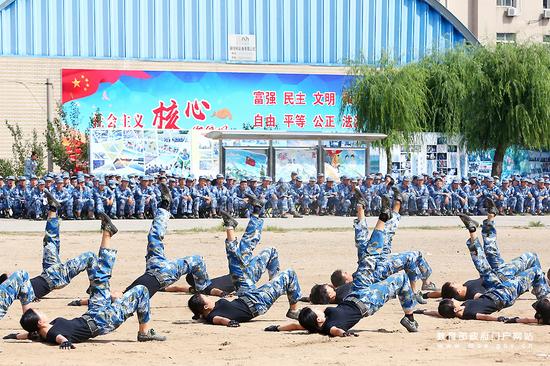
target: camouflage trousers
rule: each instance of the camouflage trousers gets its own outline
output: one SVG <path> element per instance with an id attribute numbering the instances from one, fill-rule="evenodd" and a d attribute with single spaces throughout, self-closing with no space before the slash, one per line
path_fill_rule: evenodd
<path id="1" fill-rule="evenodd" d="M 42 265 L 43 271 L 54 265 L 60 264 L 61 262 L 59 255 L 60 249 L 60 236 L 59 221 L 58 217 L 51 217 L 47 219 L 45 230 L 45 234 L 43 240 L 43 256 Z"/>
<path id="2" fill-rule="evenodd" d="M 4 282 L 0 284 L 0 320 L 4 317 L 8 309 L 15 300 L 19 299 L 22 305 L 28 305 L 36 298 L 27 272 L 23 271 L 16 271 L 9 276 Z"/>
<path id="3" fill-rule="evenodd" d="M 226 241 L 226 251 L 230 273 L 238 295 L 245 294 L 250 290 L 256 288 L 256 283 L 267 269 L 270 280 L 279 272 L 280 268 L 278 257 L 278 251 L 274 248 L 267 248 L 263 250 L 256 256 L 252 254 L 254 250 L 261 238 L 261 233 L 263 226 L 263 220 L 256 216 L 252 215 L 245 231 L 240 241 Z"/>
<path id="4" fill-rule="evenodd" d="M 43 241 L 43 262 L 42 260 L 43 271 L 40 276 L 48 283 L 50 290 L 60 289 L 68 285 L 74 277 L 90 267 L 96 260 L 95 254 L 91 252 L 85 252 L 74 258 L 62 263 L 59 254 L 60 246 L 59 225 L 59 221 L 57 217 L 53 217 L 47 219 L 45 234 Z"/>
<path id="5" fill-rule="evenodd" d="M 244 294 L 239 297 L 251 307 L 255 316 L 265 314 L 277 299 L 282 295 L 286 294 L 290 304 L 296 304 L 301 297 L 301 290 L 295 270 L 290 269 L 277 273 L 268 283 L 267 283 L 257 288 L 250 289 Z"/>
<path id="6" fill-rule="evenodd" d="M 540 268 L 540 263 L 538 257 L 535 253 L 527 252 L 516 258 L 508 263 L 493 269 L 489 263 L 486 253 L 478 238 L 474 240 L 468 239 L 466 243 L 469 250 L 472 261 L 482 280 L 485 287 L 488 288 L 494 288 L 501 283 L 513 278 L 519 274 L 531 268 Z"/>
<path id="7" fill-rule="evenodd" d="M 103 335 L 112 332 L 130 317 L 137 312 L 139 324 L 143 324 L 150 321 L 150 303 L 148 290 L 142 285 L 135 286 L 115 301 L 111 301 L 110 280 L 114 263 L 116 259 L 116 250 L 101 248 L 98 255 L 97 260 L 88 270 L 88 276 L 90 281 L 88 311 L 84 315 L 88 316 L 94 321 L 98 328 L 98 335 Z"/>
<path id="8" fill-rule="evenodd" d="M 550 290 L 544 273 L 540 267 L 534 267 L 522 272 L 518 273 L 515 278 L 502 282 L 492 289 L 485 293 L 485 295 L 493 299 L 499 310 L 513 305 L 518 297 L 531 289 L 532 294 L 536 296 L 538 300 L 545 298 L 550 294 Z"/>
<path id="9" fill-rule="evenodd" d="M 354 280 L 352 291 L 343 301 L 349 301 L 354 299 L 364 304 L 367 311 L 365 316 L 370 316 L 377 312 L 383 305 L 391 299 L 398 297 L 402 308 L 406 312 L 412 311 L 416 305 L 416 301 L 407 276 L 405 273 L 398 273 L 390 276 L 384 280 L 365 286 L 357 286 Z"/>
<path id="10" fill-rule="evenodd" d="M 146 273 L 153 275 L 159 282 L 163 288 L 174 283 L 190 272 L 193 276 L 195 281 L 195 287 L 198 291 L 202 291 L 211 284 L 203 258 L 197 255 L 184 257 L 171 261 L 165 257 L 163 240 L 165 235 L 170 214 L 167 210 L 158 208 L 156 212 L 151 228 L 148 235 L 148 243 L 146 261 Z"/>

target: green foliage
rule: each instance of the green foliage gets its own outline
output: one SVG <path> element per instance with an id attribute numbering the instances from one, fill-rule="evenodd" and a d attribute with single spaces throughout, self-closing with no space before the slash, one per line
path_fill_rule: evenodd
<path id="1" fill-rule="evenodd" d="M 25 160 L 29 158 L 34 150 L 38 156 L 36 174 L 41 175 L 45 172 L 44 163 L 44 157 L 45 157 L 43 144 L 39 142 L 37 132 L 33 129 L 32 135 L 30 139 L 24 137 L 23 133 L 18 123 L 12 124 L 5 120 L 5 124 L 9 131 L 13 139 L 12 146 L 12 153 L 13 155 L 11 160 L 3 159 L 3 161 L 0 165 L 0 174 L 9 175 L 23 175 L 24 173 Z"/>
<path id="2" fill-rule="evenodd" d="M 0 175 L 4 177 L 16 174 L 14 169 L 13 162 L 12 160 L 4 159 L 0 159 Z"/>
<path id="3" fill-rule="evenodd" d="M 427 99 L 426 79 L 427 74 L 424 68 L 417 64 L 410 64 L 402 67 L 398 67 L 389 61 L 388 57 L 383 57 L 377 66 L 357 64 L 350 67 L 350 74 L 354 77 L 349 85 L 343 90 L 344 102 L 342 106 L 342 112 L 347 111 L 357 115 L 357 130 L 361 132 L 382 133 L 387 135 L 386 139 L 375 142 L 373 146 L 380 146 L 386 150 L 388 161 L 388 171 L 391 171 L 391 159 L 390 148 L 396 144 L 402 144 L 406 146 L 414 141 L 418 132 L 426 131 Z"/>
<path id="4" fill-rule="evenodd" d="M 460 47 L 444 54 L 431 55 L 421 63 L 428 68 L 429 112 L 429 124 L 434 131 L 443 132 L 454 135 L 461 134 L 463 144 L 471 151 L 495 149 L 495 153 L 492 175 L 501 175 L 503 158 L 507 148 L 512 147 L 538 150 L 550 148 L 550 48 L 544 45 L 530 44 L 501 44 L 491 47 Z"/>
<path id="5" fill-rule="evenodd" d="M 471 54 L 471 49 L 464 47 L 459 47 L 451 52 L 439 53 L 435 53 L 421 61 L 421 66 L 426 69 L 428 75 L 426 79 L 427 89 L 427 103 L 429 107 L 427 111 L 427 127 L 429 131 L 446 133 L 450 135 L 460 135 L 463 120 L 465 99 L 469 91 L 466 81 L 479 73 L 479 70 L 472 61 Z"/>
<path id="6" fill-rule="evenodd" d="M 53 162 L 63 170 L 68 171 L 73 171 L 78 167 L 86 166 L 88 162 L 88 144 L 89 128 L 99 125 L 101 121 L 101 116 L 97 110 L 90 118 L 90 123 L 88 129 L 83 133 L 78 130 L 79 110 L 75 103 L 71 103 L 66 111 L 60 106 L 56 107 L 58 116 L 51 121 L 48 121 L 45 133 L 47 149 L 51 154 Z M 78 146 L 81 152 L 75 155 L 76 159 L 72 159 L 68 151 L 67 147 L 71 147 Z"/>
<path id="7" fill-rule="evenodd" d="M 539 150 L 550 149 L 550 49 L 547 45 L 531 44 L 501 44 L 494 47 L 464 46 L 442 53 L 434 53 L 417 64 L 410 64 L 397 69 L 385 56 L 376 67 L 361 64 L 351 65 L 349 73 L 354 77 L 349 87 L 344 89 L 343 111 L 348 109 L 357 114 L 358 122 L 357 130 L 361 132 L 377 132 L 387 134 L 389 138 L 376 144 L 388 150 L 395 144 L 411 144 L 418 132 L 441 132 L 453 136 L 459 135 L 469 151 L 496 149 L 492 175 L 501 175 L 504 153 L 508 147 Z"/>
<path id="8" fill-rule="evenodd" d="M 480 72 L 472 75 L 466 82 L 470 91 L 465 98 L 464 119 L 464 135 L 470 149 L 477 150 L 513 146 L 518 146 L 530 149 L 539 149 L 550 148 L 550 50 L 547 46 L 530 44 L 525 45 L 501 44 L 493 48 L 476 48 L 472 54 L 472 58 Z"/>

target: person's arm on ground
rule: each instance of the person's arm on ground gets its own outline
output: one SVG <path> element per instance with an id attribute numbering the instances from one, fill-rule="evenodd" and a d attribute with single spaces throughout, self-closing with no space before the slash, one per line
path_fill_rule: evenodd
<path id="1" fill-rule="evenodd" d="M 438 318 L 442 318 L 438 311 L 430 310 L 416 310 L 412 313 L 416 314 L 420 314 L 424 315 Z"/>
<path id="2" fill-rule="evenodd" d="M 173 285 L 166 286 L 163 290 L 166 292 L 179 292 L 190 293 L 191 286 L 183 285 L 177 285 L 173 284 Z"/>
<path id="3" fill-rule="evenodd" d="M 67 339 L 62 335 L 60 334 L 56 336 L 56 341 L 59 346 L 60 349 L 66 349 L 68 350 L 77 348 Z"/>
<path id="4" fill-rule="evenodd" d="M 334 326 L 330 328 L 330 336 L 335 337 L 341 337 L 358 336 L 358 334 L 349 331 L 345 331 L 337 327 L 334 327 Z"/>
<path id="5" fill-rule="evenodd" d="M 215 316 L 213 319 L 213 324 L 216 325 L 221 325 L 231 327 L 239 327 L 240 325 L 238 322 L 224 317 L 219 316 Z"/>
<path id="6" fill-rule="evenodd" d="M 288 324 L 280 325 L 272 325 L 264 329 L 266 331 L 289 331 L 306 330 L 298 323 L 286 323 Z"/>

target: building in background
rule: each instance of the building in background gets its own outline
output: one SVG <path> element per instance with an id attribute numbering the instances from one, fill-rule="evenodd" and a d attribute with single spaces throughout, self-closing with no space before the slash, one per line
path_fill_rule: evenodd
<path id="1" fill-rule="evenodd" d="M 482 44 L 493 44 L 499 42 L 541 42 L 550 43 L 550 0 L 438 0 L 445 6 L 475 35 Z"/>
<path id="2" fill-rule="evenodd" d="M 435 0 L 67 0 L 46 1 L 25 0 L 0 0 L 0 119 L 19 123 L 26 134 L 35 129 L 40 133 L 45 129 L 48 109 L 55 110 L 56 103 L 80 109 L 82 120 L 86 121 L 94 106 L 101 106 L 106 128 L 123 129 L 120 133 L 97 134 L 97 140 L 108 138 L 102 154 L 118 166 L 129 164 L 125 150 L 132 147 L 146 164 L 152 164 L 142 151 L 172 151 L 174 141 L 188 142 L 191 150 L 205 151 L 203 144 L 187 139 L 186 130 L 216 126 L 223 121 L 231 129 L 241 129 L 246 126 L 284 131 L 304 123 L 315 129 L 337 132 L 352 123 L 331 112 L 304 112 L 300 91 L 303 85 L 307 108 L 314 109 L 317 92 L 328 92 L 330 105 L 324 105 L 338 111 L 338 105 L 332 105 L 330 95 L 338 97 L 343 85 L 335 85 L 329 75 L 336 75 L 343 84 L 346 62 L 361 59 L 373 64 L 386 52 L 401 64 L 418 60 L 433 49 L 446 50 L 464 42 L 477 43 L 475 36 L 443 6 Z M 256 104 L 254 91 L 265 91 L 266 108 L 270 107 L 273 85 L 288 85 L 293 88 L 296 103 L 285 103 L 282 89 L 277 91 L 276 108 L 272 114 L 278 119 L 274 128 L 270 109 L 253 113 L 241 109 Z M 11 156 L 11 140 L 3 123 L 0 127 L 0 158 Z M 143 126 L 143 147 L 126 141 L 135 125 Z M 163 137 L 153 131 L 166 128 L 183 131 L 182 136 Z M 318 90 L 310 83 L 322 79 L 322 88 L 330 86 L 330 90 Z M 233 79 L 224 73 L 246 73 Z M 105 160 L 100 156 L 92 165 L 100 166 Z M 263 127 L 259 127 L 258 113 L 262 114 Z M 192 116 L 196 124 L 183 123 Z M 51 95 L 49 106 L 46 97 L 48 87 Z M 178 83 L 191 87 L 181 91 Z M 227 103 L 233 93 L 236 103 Z M 248 90 L 245 96 L 236 93 Z M 253 79 L 260 83 L 251 85 Z"/>

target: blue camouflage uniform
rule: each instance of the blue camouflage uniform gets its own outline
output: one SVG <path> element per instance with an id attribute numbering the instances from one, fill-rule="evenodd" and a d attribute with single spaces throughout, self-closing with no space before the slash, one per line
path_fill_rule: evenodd
<path id="1" fill-rule="evenodd" d="M 393 213 L 395 216 L 386 223 L 384 231 L 374 230 L 370 240 L 367 240 L 368 232 L 366 220 L 358 221 L 356 219 L 354 224 L 356 245 L 358 252 L 358 269 L 354 275 L 354 283 L 360 283 L 364 286 L 381 281 L 387 278 L 391 275 L 399 271 L 404 270 L 410 281 L 415 281 L 420 279 L 425 280 L 431 275 L 432 270 L 419 251 L 413 251 L 391 254 L 392 240 L 400 220 L 400 214 Z"/>
<path id="2" fill-rule="evenodd" d="M 433 199 L 434 209 L 439 212 L 447 212 L 450 208 L 450 200 L 446 205 L 445 200 L 448 194 L 450 193 L 448 189 L 444 187 L 439 188 L 434 185 L 430 187 L 430 197 Z"/>
<path id="3" fill-rule="evenodd" d="M 399 210 L 403 213 L 411 213 L 413 212 L 410 208 L 415 206 L 414 202 L 416 198 L 415 197 L 415 191 L 412 186 L 413 185 L 404 186 L 404 182 L 402 182 L 397 186 L 403 196 L 403 201 L 401 205 L 401 210 Z M 404 181 L 406 179 L 409 183 L 409 179 L 408 177 L 404 177 Z"/>
<path id="4" fill-rule="evenodd" d="M 212 204 L 213 208 L 218 214 L 222 210 L 228 213 L 229 209 L 229 199 L 230 194 L 228 189 L 222 184 L 220 185 L 215 185 L 211 187 L 210 192 L 211 190 Z"/>
<path id="5" fill-rule="evenodd" d="M 299 188 L 297 184 L 294 184 L 291 188 L 289 192 L 290 194 L 290 199 L 292 203 L 292 209 L 296 209 L 294 208 L 298 206 L 303 210 L 304 206 L 304 189 L 305 189 L 303 184 L 301 184 Z M 301 178 L 298 178 L 300 183 L 302 183 L 302 182 Z"/>
<path id="6" fill-rule="evenodd" d="M 516 212 L 521 213 L 530 212 L 534 212 L 535 201 L 533 198 L 530 187 L 526 185 L 520 185 L 515 188 L 515 196 L 517 200 Z M 524 178 L 522 181 L 526 181 Z"/>
<path id="7" fill-rule="evenodd" d="M 18 184 L 10 193 L 11 208 L 13 213 L 13 217 L 20 218 L 26 217 L 27 212 L 26 211 L 28 204 L 30 200 L 30 193 L 29 189 Z M 19 177 L 24 178 L 25 177 Z"/>
<path id="8" fill-rule="evenodd" d="M 295 270 L 288 269 L 277 274 L 267 283 L 257 288 L 249 288 L 246 292 L 239 296 L 239 299 L 243 300 L 249 307 L 254 317 L 265 314 L 277 299 L 282 295 L 286 294 L 290 304 L 296 304 L 301 297 L 301 290 Z"/>
<path id="9" fill-rule="evenodd" d="M 515 195 L 515 190 L 512 186 L 504 187 L 502 185 L 501 189 L 502 195 L 503 193 L 504 199 L 502 205 L 503 209 L 515 211 L 517 203 L 517 198 Z"/>
<path id="10" fill-rule="evenodd" d="M 419 211 L 424 212 L 428 210 L 428 204 L 430 196 L 429 191 L 426 185 L 421 186 L 417 184 L 413 184 L 412 187 L 414 194 L 415 200 L 409 203 L 409 209 L 416 213 Z"/>
<path id="11" fill-rule="evenodd" d="M 115 190 L 116 199 L 117 203 L 117 216 L 120 218 L 128 218 L 134 215 L 135 211 L 135 200 L 130 203 L 129 200 L 131 197 L 133 200 L 133 194 L 129 187 L 123 189 L 122 186 L 118 186 Z"/>
<path id="12" fill-rule="evenodd" d="M 341 215 L 345 215 L 348 213 L 351 206 L 351 201 L 350 199 L 353 193 L 351 189 L 351 186 L 343 183 L 339 183 L 337 187 L 339 202 L 339 207 L 337 207 L 337 214 Z"/>
<path id="13" fill-rule="evenodd" d="M 495 203 L 498 209 L 503 207 L 503 199 L 501 199 L 502 193 L 502 191 L 495 185 L 491 188 L 490 188 L 486 186 L 482 189 L 482 201 L 478 203 L 480 207 L 484 207 L 485 201 L 487 198 L 491 198 Z M 491 181 L 493 181 L 492 179 L 491 177 Z"/>
<path id="14" fill-rule="evenodd" d="M 408 312 L 412 311 L 416 305 L 415 295 L 410 286 L 410 282 L 405 273 L 395 273 L 383 280 L 366 286 L 361 282 L 357 284 L 353 281 L 352 291 L 344 300 L 345 302 L 350 301 L 357 304 L 358 302 L 363 306 L 358 306 L 362 313 L 363 317 L 370 316 L 377 312 L 383 305 L 391 299 L 398 297 L 403 311 Z"/>
<path id="15" fill-rule="evenodd" d="M 186 215 L 188 216 L 192 215 L 193 211 L 193 200 L 191 190 L 192 192 L 192 186 L 191 189 L 188 185 L 184 185 L 186 186 L 181 187 L 181 194 L 180 205 L 179 209 L 182 215 Z"/>
<path id="16" fill-rule="evenodd" d="M 314 208 L 319 206 L 320 197 L 321 193 L 321 189 L 317 183 L 315 183 L 315 178 L 311 177 L 309 183 L 304 188 L 304 193 L 303 204 L 307 210 L 311 210 Z"/>
<path id="17" fill-rule="evenodd" d="M 198 183 L 193 190 L 193 214 L 198 215 L 201 213 L 206 213 L 209 209 L 211 210 L 214 208 L 212 204 L 213 202 L 211 196 L 210 188 L 206 185 L 201 187 Z M 210 198 L 210 203 L 207 199 L 207 197 Z M 206 178 L 200 177 L 201 180 Z"/>
<path id="18" fill-rule="evenodd" d="M 252 209 L 251 205 L 245 200 L 247 194 L 254 194 L 248 186 L 243 190 L 240 186 L 236 186 L 231 194 L 232 198 L 233 206 L 234 213 L 242 217 L 250 217 L 250 212 L 251 214 Z"/>
<path id="19" fill-rule="evenodd" d="M 320 202 L 321 208 L 323 212 L 332 211 L 336 211 L 338 207 L 339 200 L 337 187 L 334 185 L 329 188 L 326 182 L 321 188 L 320 198 Z M 327 182 L 329 179 L 333 179 L 328 177 Z"/>
<path id="20" fill-rule="evenodd" d="M 172 185 L 174 186 L 170 186 L 171 195 L 172 199 L 170 210 L 171 214 L 175 217 L 179 217 L 181 214 L 180 210 L 182 198 L 183 198 L 183 189 L 181 186 L 177 185 Z"/>
<path id="21" fill-rule="evenodd" d="M 27 272 L 23 271 L 16 271 L 9 276 L 4 282 L 0 284 L 0 320 L 4 317 L 8 309 L 15 300 L 20 300 L 22 306 L 28 305 L 36 298 Z"/>
<path id="22" fill-rule="evenodd" d="M 499 310 L 513 305 L 518 297 L 532 288 L 532 293 L 539 299 L 546 297 L 550 294 L 550 289 L 546 281 L 546 277 L 539 266 L 535 265 L 527 270 L 520 272 L 509 278 L 498 275 L 489 264 L 483 249 L 478 240 L 472 241 L 468 239 L 467 245 L 475 265 L 483 281 L 483 285 L 489 290 L 483 294 L 484 296 L 491 298 L 495 303 Z"/>
<path id="23" fill-rule="evenodd" d="M 260 212 L 260 216 L 263 217 L 268 209 L 271 208 L 272 216 L 277 214 L 278 201 L 277 196 L 275 192 L 275 185 L 270 184 L 266 187 L 263 185 L 259 185 L 256 189 L 254 193 L 258 198 L 265 200 L 265 203 Z M 270 178 L 267 177 L 263 179 L 264 182 L 267 178 L 270 183 Z"/>
<path id="24" fill-rule="evenodd" d="M 147 213 L 151 213 L 152 216 L 156 212 L 158 204 L 158 199 L 153 187 L 149 186 L 144 187 L 144 186 L 140 184 L 135 187 L 134 196 L 137 214 L 141 216 Z M 147 177 L 143 178 L 147 180 Z"/>
<path id="25" fill-rule="evenodd" d="M 61 204 L 61 209 L 57 211 L 62 214 L 66 215 L 67 218 L 71 219 L 74 217 L 73 208 L 73 202 L 72 198 L 67 189 L 63 188 L 62 187 L 59 191 L 56 185 L 55 187 L 51 188 L 51 192 L 55 199 Z"/>
<path id="26" fill-rule="evenodd" d="M 83 214 L 84 215 L 89 215 L 90 213 L 94 213 L 95 207 L 94 197 L 92 189 L 86 186 L 81 187 L 77 186 L 72 192 L 73 202 L 73 206 L 77 216 L 79 217 Z M 79 183 L 84 181 L 79 179 Z"/>
<path id="27" fill-rule="evenodd" d="M 170 217 L 170 213 L 166 209 L 158 208 L 150 230 L 148 236 L 148 242 L 146 260 L 146 273 L 155 277 L 163 288 L 174 283 L 187 274 L 191 273 L 194 279 L 195 287 L 198 291 L 202 291 L 209 286 L 211 282 L 208 276 L 205 264 L 202 257 L 197 255 L 180 258 L 174 261 L 170 261 L 165 257 L 163 240 L 166 233 L 168 221 Z"/>
<path id="28" fill-rule="evenodd" d="M 69 284 L 73 278 L 94 264 L 97 256 L 91 252 L 85 252 L 74 258 L 62 264 L 59 254 L 60 248 L 59 221 L 57 217 L 51 217 L 46 221 L 45 235 L 43 241 L 43 259 L 42 263 L 43 271 L 40 275 L 47 283 L 51 291 L 63 288 Z"/>
<path id="29" fill-rule="evenodd" d="M 451 195 L 450 204 L 451 209 L 458 212 L 468 212 L 468 199 L 467 195 L 462 188 L 458 185 L 460 181 L 454 180 L 451 185 L 448 189 Z M 457 184 L 457 188 L 453 188 L 453 184 Z M 465 200 L 463 204 L 461 198 Z"/>
<path id="30" fill-rule="evenodd" d="M 531 189 L 531 193 L 533 197 L 534 203 L 534 208 L 532 214 L 538 213 L 542 213 L 544 211 L 548 198 L 548 189 L 543 186 L 541 189 L 538 185 L 534 185 Z M 544 179 L 539 179 L 536 183 L 544 183 Z"/>
<path id="31" fill-rule="evenodd" d="M 541 266 L 538 257 L 535 253 L 527 252 L 507 263 L 502 259 L 497 242 L 497 234 L 494 220 L 485 219 L 483 222 L 481 233 L 482 231 L 483 246 L 482 251 L 489 265 L 496 273 L 500 279 L 507 278 L 512 278 L 517 274 L 535 266 Z M 471 253 L 474 264 L 477 269 L 479 266 L 479 259 L 475 257 L 475 253 Z M 476 250 L 481 246 L 479 243 L 474 243 Z"/>
<path id="32" fill-rule="evenodd" d="M 93 192 L 96 210 L 96 215 L 102 212 L 106 213 L 109 217 L 113 218 L 117 216 L 116 196 L 113 190 L 105 185 L 104 182 L 100 182 L 99 187 L 94 188 Z M 108 200 L 112 200 L 112 204 L 107 203 Z"/>
<path id="33" fill-rule="evenodd" d="M 8 211 L 10 207 L 9 200 L 9 193 L 8 189 L 6 185 L 0 187 L 0 215 L 5 216 L 7 215 L 7 211 Z"/>
<path id="34" fill-rule="evenodd" d="M 47 214 L 48 208 L 47 200 L 44 194 L 44 191 L 39 190 L 39 186 L 45 184 L 44 180 L 39 180 L 38 186 L 33 189 L 30 195 L 29 205 L 27 210 L 30 217 L 33 218 L 38 219 L 43 217 Z"/>
<path id="35" fill-rule="evenodd" d="M 229 269 L 235 289 L 239 295 L 246 293 L 251 289 L 256 289 L 256 283 L 261 277 L 267 269 L 270 280 L 278 273 L 280 269 L 277 250 L 274 248 L 267 248 L 262 250 L 257 256 L 253 256 L 253 251 L 260 241 L 264 221 L 253 214 L 240 241 L 226 241 L 225 243 Z"/>
<path id="36" fill-rule="evenodd" d="M 89 294 L 88 310 L 82 317 L 91 320 L 97 327 L 97 332 L 92 334 L 93 337 L 110 333 L 116 329 L 136 312 L 139 324 L 149 323 L 150 319 L 150 300 L 147 288 L 141 285 L 136 286 L 124 293 L 122 297 L 112 301 L 110 289 L 110 279 L 112 275 L 112 271 L 116 257 L 116 250 L 105 248 L 100 248 L 98 257 L 93 266 L 88 269 L 88 275 L 90 283 Z"/>

